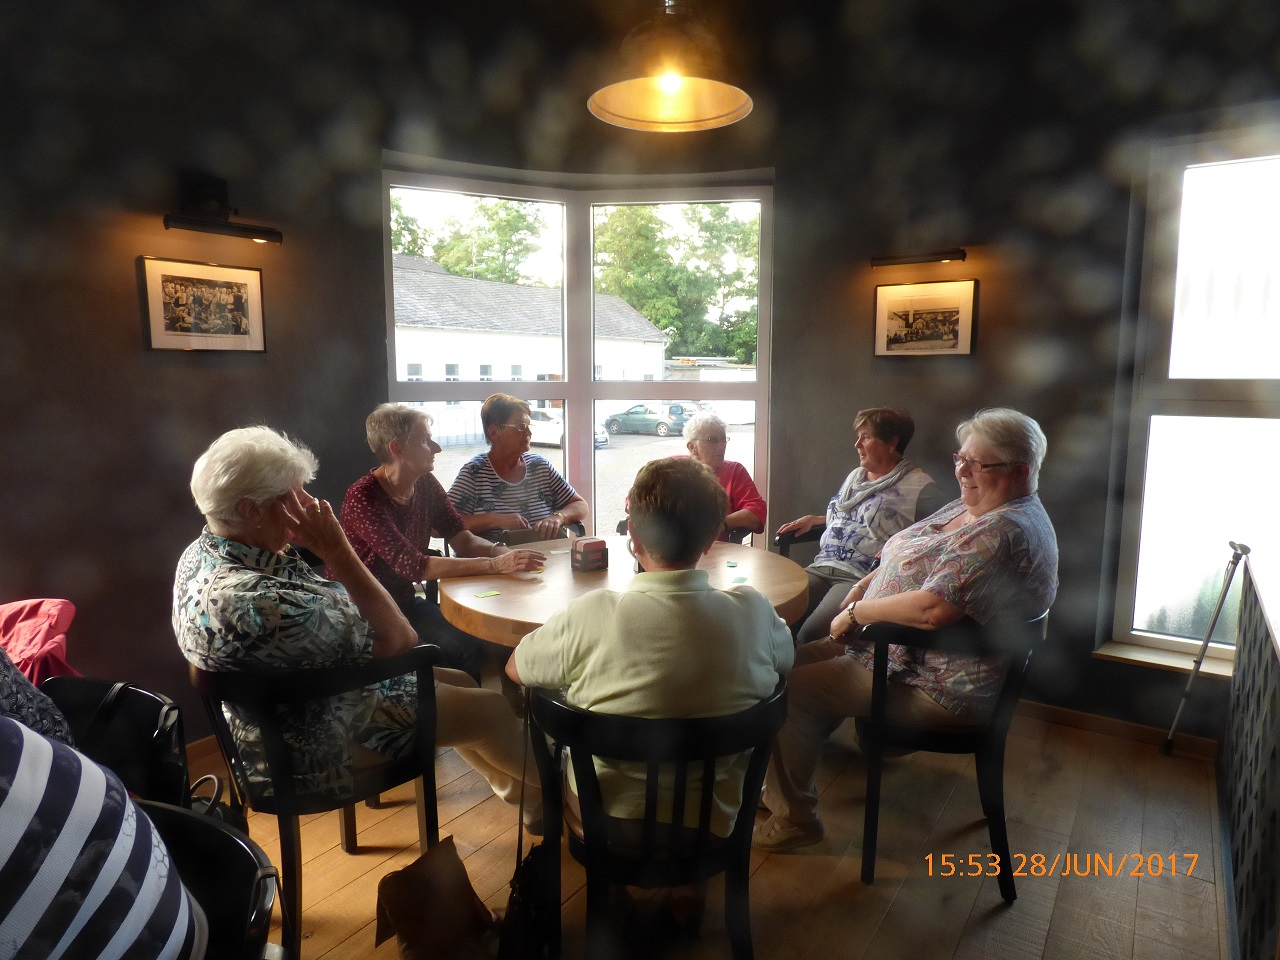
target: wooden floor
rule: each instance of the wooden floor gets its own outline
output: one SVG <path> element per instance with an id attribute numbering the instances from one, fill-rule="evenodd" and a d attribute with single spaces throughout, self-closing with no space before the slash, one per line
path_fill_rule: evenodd
<path id="1" fill-rule="evenodd" d="M 969 854 L 985 866 L 989 845 L 978 802 L 971 758 L 919 753 L 893 761 L 886 771 L 877 878 L 871 887 L 859 881 L 865 767 L 842 727 L 827 749 L 820 780 L 826 837 L 821 844 L 787 854 L 753 855 L 752 906 L 757 958 L 934 960 L 938 958 L 1119 958 L 1129 960 L 1227 959 L 1223 868 L 1219 851 L 1213 766 L 1201 760 L 1163 756 L 1155 746 L 1019 716 L 1010 737 L 1006 783 L 1010 838 L 1016 861 L 1029 875 L 1017 879 L 1018 901 L 1006 908 L 993 878 L 941 876 L 946 853 L 967 867 Z M 374 947 L 374 909 L 378 879 L 418 856 L 410 788 L 401 788 L 382 810 L 358 809 L 360 851 L 348 856 L 338 848 L 336 814 L 323 815 L 304 822 L 303 958 L 397 958 L 395 940 Z M 453 835 L 477 893 L 492 909 L 503 910 L 515 857 L 515 815 L 452 751 L 438 757 L 441 833 Z M 619 957 L 729 958 L 720 881 L 713 881 L 702 936 L 692 941 L 662 936 L 660 896 L 638 903 L 623 922 Z M 564 957 L 581 957 L 585 894 L 581 868 L 564 853 Z M 251 834 L 274 859 L 278 854 L 275 818 L 251 815 Z M 1065 856 L 1076 874 L 1063 876 Z M 1055 875 L 1044 875 L 1056 857 Z"/>

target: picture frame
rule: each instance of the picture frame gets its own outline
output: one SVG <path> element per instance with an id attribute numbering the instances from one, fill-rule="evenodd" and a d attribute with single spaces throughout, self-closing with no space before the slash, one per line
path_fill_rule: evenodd
<path id="1" fill-rule="evenodd" d="M 240 351 L 265 352 L 261 269 L 142 256 L 138 259 L 145 329 L 149 338 L 149 348 L 155 350 Z"/>
<path id="2" fill-rule="evenodd" d="M 955 280 L 883 285 L 877 286 L 875 292 L 875 355 L 897 357 L 951 355 L 967 355 L 971 353 L 977 291 L 977 280 Z"/>

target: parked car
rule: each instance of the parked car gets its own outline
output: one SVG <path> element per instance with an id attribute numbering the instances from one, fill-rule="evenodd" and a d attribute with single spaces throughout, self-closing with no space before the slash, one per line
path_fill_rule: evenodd
<path id="1" fill-rule="evenodd" d="M 673 400 L 663 400 L 661 404 L 674 406 L 678 405 L 683 408 L 686 418 L 690 418 L 698 413 L 715 413 L 714 409 L 711 403 L 707 401 Z"/>
<path id="2" fill-rule="evenodd" d="M 693 413 L 692 409 L 687 410 L 680 402 L 671 404 L 650 402 L 643 402 L 635 405 L 606 419 L 605 426 L 610 434 L 629 433 L 651 433 L 664 437 L 672 433 L 679 434 L 683 432 L 684 423 Z"/>
<path id="3" fill-rule="evenodd" d="M 530 409 L 531 444 L 559 447 L 563 444 L 564 424 L 559 413 L 555 410 L 539 408 Z"/>
<path id="4" fill-rule="evenodd" d="M 604 447 L 609 445 L 609 435 L 605 428 L 602 424 L 596 424 L 594 428 L 593 443 L 594 448 Z"/>

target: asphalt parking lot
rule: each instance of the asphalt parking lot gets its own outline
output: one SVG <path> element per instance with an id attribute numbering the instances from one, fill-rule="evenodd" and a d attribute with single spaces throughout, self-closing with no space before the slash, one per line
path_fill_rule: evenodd
<path id="1" fill-rule="evenodd" d="M 620 434 L 611 436 L 608 446 L 596 449 L 596 489 L 593 494 L 589 491 L 579 491 L 592 504 L 597 533 L 603 535 L 615 532 L 617 522 L 625 516 L 623 504 L 636 472 L 650 460 L 687 452 L 683 436 L 658 437 L 653 435 Z M 447 490 L 463 463 L 488 448 L 483 444 L 465 444 L 445 448 L 436 458 L 435 472 Z M 754 442 L 754 424 L 728 426 L 728 459 L 749 462 Z M 546 458 L 559 470 L 563 471 L 563 456 L 560 447 L 533 447 L 532 452 Z"/>

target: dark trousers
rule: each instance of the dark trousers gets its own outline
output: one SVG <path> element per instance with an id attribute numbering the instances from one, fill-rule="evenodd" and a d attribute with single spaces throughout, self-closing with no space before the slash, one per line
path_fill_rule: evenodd
<path id="1" fill-rule="evenodd" d="M 464 671 L 479 683 L 483 664 L 486 658 L 486 645 L 482 640 L 464 632 L 448 622 L 435 602 L 416 597 L 400 608 L 417 633 L 421 643 L 438 645 L 444 653 L 443 665 Z"/>

